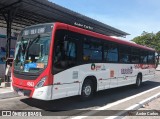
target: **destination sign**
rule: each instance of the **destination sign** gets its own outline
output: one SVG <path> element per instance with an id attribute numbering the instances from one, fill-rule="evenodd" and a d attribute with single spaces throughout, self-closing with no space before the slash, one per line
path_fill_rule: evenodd
<path id="1" fill-rule="evenodd" d="M 45 27 L 43 28 L 36 28 L 38 29 L 34 28 L 36 29 L 24 30 L 24 34 L 22 35 L 31 35 L 43 33 L 45 32 Z"/>
<path id="2" fill-rule="evenodd" d="M 41 34 L 49 32 L 51 32 L 52 28 L 53 28 L 53 24 L 48 24 L 44 25 L 38 25 L 30 27 L 27 28 L 23 30 L 21 34 L 23 35 L 21 36 L 26 36 L 30 35 Z"/>

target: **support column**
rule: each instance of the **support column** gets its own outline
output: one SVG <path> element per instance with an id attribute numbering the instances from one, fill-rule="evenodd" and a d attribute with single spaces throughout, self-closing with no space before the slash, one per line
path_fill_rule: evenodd
<path id="1" fill-rule="evenodd" d="M 6 87 L 10 86 L 10 76 L 8 76 L 8 69 L 6 68 L 10 68 L 7 66 L 9 63 L 7 59 L 10 58 L 10 54 L 11 44 L 11 32 L 12 22 L 17 10 L 17 7 L 16 9 L 14 8 L 15 9 L 10 9 L 4 12 L 3 15 L 5 19 L 7 26 L 7 36 L 6 51 L 6 61 L 5 65 L 6 69 L 5 75 L 5 83 L 6 81 L 5 85 Z"/>
<path id="2" fill-rule="evenodd" d="M 6 41 L 7 39 L 6 48 L 6 63 L 5 65 L 7 70 L 7 63 L 8 65 L 7 59 L 10 58 L 11 41 L 11 29 L 13 20 L 15 15 L 16 15 L 17 11 L 20 7 L 22 3 L 22 0 L 18 0 L 18 1 L 12 3 L 12 4 L 5 6 L 1 8 L 0 9 L 0 14 L 2 14 L 6 22 L 7 26 L 7 37 Z M 10 86 L 10 77 L 7 75 L 5 75 L 5 82 L 6 82 L 5 86 Z"/>
<path id="3" fill-rule="evenodd" d="M 10 53 L 11 41 L 11 31 L 12 19 L 12 15 L 11 11 L 8 11 L 7 19 L 6 23 L 7 21 L 7 47 L 6 58 L 9 58 L 10 57 Z"/>
<path id="4" fill-rule="evenodd" d="M 6 72 L 8 72 L 7 68 L 10 68 L 6 66 L 8 65 L 7 59 L 10 57 L 10 53 L 11 41 L 11 32 L 12 18 L 12 12 L 13 11 L 9 10 L 7 12 L 2 15 L 4 16 L 7 26 L 7 37 L 6 41 L 7 39 L 6 48 L 6 61 L 5 65 L 6 69 L 5 73 L 5 87 L 9 87 L 10 86 L 10 82 L 9 84 L 10 81 L 10 77 L 6 74 L 9 74 Z"/>

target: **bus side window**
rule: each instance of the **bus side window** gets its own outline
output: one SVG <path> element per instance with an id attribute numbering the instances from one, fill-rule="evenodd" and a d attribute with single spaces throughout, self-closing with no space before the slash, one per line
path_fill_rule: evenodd
<path id="1" fill-rule="evenodd" d="M 64 47 L 65 51 L 64 49 L 65 54 L 69 60 L 77 58 L 76 57 L 76 44 L 74 42 L 70 41 L 65 41 L 64 45 L 65 43 L 65 49 Z"/>
<path id="2" fill-rule="evenodd" d="M 102 43 L 101 42 L 97 42 L 97 39 L 95 38 L 89 37 L 88 39 L 84 39 L 83 48 L 83 61 L 102 61 Z"/>
<path id="3" fill-rule="evenodd" d="M 145 64 L 148 63 L 148 53 L 147 52 L 142 50 L 141 53 L 141 58 L 140 56 L 141 63 Z"/>
<path id="4" fill-rule="evenodd" d="M 126 46 L 120 45 L 119 48 L 119 52 L 120 56 L 119 59 L 120 63 L 130 63 L 131 61 L 131 48 Z"/>
<path id="5" fill-rule="evenodd" d="M 109 44 L 104 44 L 104 60 L 108 62 L 118 62 L 118 49 L 117 45 L 112 43 L 107 43 Z"/>
<path id="6" fill-rule="evenodd" d="M 54 58 L 53 63 L 54 61 L 53 68 L 53 72 L 54 74 L 62 71 L 75 66 L 77 63 L 77 40 L 79 39 L 75 39 L 73 38 L 68 36 L 67 32 L 63 30 L 58 30 L 56 33 L 55 41 L 54 52 Z"/>
<path id="7" fill-rule="evenodd" d="M 154 52 L 149 52 L 148 55 L 148 64 L 154 64 L 155 62 L 155 56 Z"/>
<path id="8" fill-rule="evenodd" d="M 131 50 L 131 62 L 135 64 L 141 63 L 140 62 L 140 54 L 139 49 L 132 47 Z"/>

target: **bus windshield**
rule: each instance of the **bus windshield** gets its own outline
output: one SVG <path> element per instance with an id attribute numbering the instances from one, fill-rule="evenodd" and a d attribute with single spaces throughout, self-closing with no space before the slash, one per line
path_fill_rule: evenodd
<path id="1" fill-rule="evenodd" d="M 40 27 L 39 26 L 37 31 L 37 28 L 32 27 L 31 30 L 33 30 L 34 28 L 34 33 L 36 34 L 31 34 L 29 33 L 33 33 L 33 31 L 30 31 L 30 29 L 26 29 L 29 31 L 23 30 L 21 33 L 18 39 L 15 50 L 14 63 L 14 70 L 18 71 L 23 72 L 35 73 L 40 71 L 41 70 L 45 69 L 48 63 L 49 49 L 51 38 L 51 29 L 50 32 L 46 32 L 41 33 L 39 32 Z M 27 34 L 24 33 L 27 32 Z M 40 31 L 42 32 L 42 30 Z"/>

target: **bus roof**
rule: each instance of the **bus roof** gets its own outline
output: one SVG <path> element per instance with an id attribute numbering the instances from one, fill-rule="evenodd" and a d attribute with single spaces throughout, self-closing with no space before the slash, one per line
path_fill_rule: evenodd
<path id="1" fill-rule="evenodd" d="M 109 36 L 105 35 L 90 31 L 91 30 L 88 30 L 74 26 L 68 24 L 57 22 L 53 22 L 55 23 L 46 23 L 34 25 L 27 27 L 25 28 L 28 28 L 36 26 L 44 25 L 48 25 L 51 24 L 49 25 L 55 24 L 55 27 L 57 27 L 57 26 L 62 28 L 67 29 L 74 32 L 76 31 L 78 33 L 86 35 L 92 36 L 103 39 L 109 41 L 117 43 L 124 45 L 130 46 L 132 47 L 136 47 L 142 49 L 153 51 L 154 51 L 156 50 L 145 46 L 140 45 L 130 41 L 127 41 L 116 38 Z"/>
<path id="2" fill-rule="evenodd" d="M 87 30 L 73 26 L 69 25 L 67 25 L 69 30 L 79 33 L 87 35 L 92 36 L 103 39 L 109 41 L 110 41 L 124 45 L 131 46 L 132 47 L 136 47 L 142 49 L 153 51 L 155 51 L 155 49 L 147 47 L 148 46 L 143 46 L 132 42 L 123 40 L 116 38 L 115 38 L 101 34 L 97 33 Z M 63 25 L 63 23 L 58 23 L 60 26 L 60 24 Z M 65 23 L 64 25 L 66 25 Z"/>

